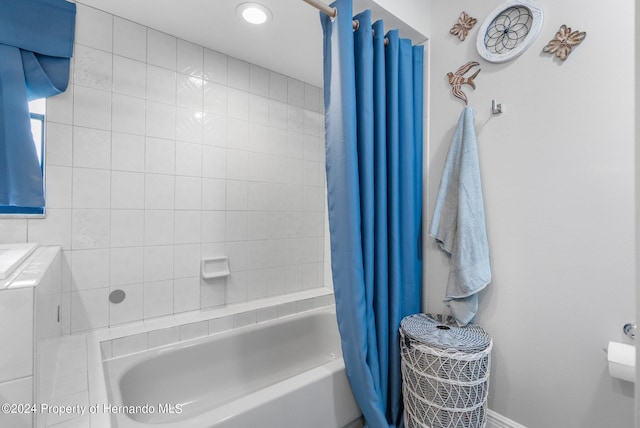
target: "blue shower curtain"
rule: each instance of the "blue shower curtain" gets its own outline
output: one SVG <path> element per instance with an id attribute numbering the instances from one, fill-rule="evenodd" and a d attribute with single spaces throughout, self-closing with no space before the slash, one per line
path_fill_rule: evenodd
<path id="1" fill-rule="evenodd" d="M 324 37 L 324 89 L 326 144 L 326 163 L 332 270 L 338 322 L 347 374 L 355 397 L 363 413 L 367 427 L 403 427 L 399 338 L 398 328 L 403 317 L 420 311 L 421 297 L 422 122 L 423 86 L 423 47 L 411 45 L 411 41 L 399 38 L 397 29 L 385 34 L 382 21 L 372 23 L 369 10 L 352 17 L 352 0 L 339 0 L 331 5 L 339 10 L 335 20 L 321 14 Z M 352 30 L 352 19 L 359 20 L 358 30 Z"/>
<path id="2" fill-rule="evenodd" d="M 44 207 L 44 192 L 42 174 L 32 137 L 28 101 L 58 94 L 64 91 L 68 84 L 70 59 L 72 54 L 75 26 L 76 5 L 63 0 L 1 0 L 0 5 L 0 206 L 35 207 Z"/>

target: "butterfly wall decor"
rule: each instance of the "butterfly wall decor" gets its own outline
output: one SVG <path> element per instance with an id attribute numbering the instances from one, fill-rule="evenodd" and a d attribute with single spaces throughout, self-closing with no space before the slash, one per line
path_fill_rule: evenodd
<path id="1" fill-rule="evenodd" d="M 572 31 L 572 29 L 563 24 L 558 31 L 555 36 L 543 49 L 544 52 L 554 54 L 563 61 L 567 60 L 568 55 L 572 52 L 572 48 L 576 46 L 582 42 L 586 36 L 586 32 Z"/>
<path id="2" fill-rule="evenodd" d="M 458 37 L 462 41 L 464 41 L 469 32 L 476 23 L 477 19 L 470 16 L 465 12 L 463 11 L 458 19 L 458 23 L 455 24 L 450 30 L 450 34 Z"/>

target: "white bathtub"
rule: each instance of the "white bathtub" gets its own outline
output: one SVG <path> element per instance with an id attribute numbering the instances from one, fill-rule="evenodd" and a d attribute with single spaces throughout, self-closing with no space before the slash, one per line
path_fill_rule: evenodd
<path id="1" fill-rule="evenodd" d="M 108 396 L 112 426 L 120 428 L 139 428 L 153 426 L 168 428 L 247 428 L 253 427 L 274 428 L 335 428 L 359 426 L 360 412 L 354 400 L 346 377 L 334 311 L 322 309 L 159 348 L 106 360 L 104 364 Z"/>

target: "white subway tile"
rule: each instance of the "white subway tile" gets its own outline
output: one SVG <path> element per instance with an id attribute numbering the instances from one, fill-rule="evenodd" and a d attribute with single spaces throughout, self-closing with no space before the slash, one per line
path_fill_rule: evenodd
<path id="1" fill-rule="evenodd" d="M 168 104 L 152 101 L 146 101 L 146 133 L 147 137 L 153 137 L 172 140 L 175 139 L 176 125 L 176 106 Z"/>
<path id="2" fill-rule="evenodd" d="M 202 207 L 202 179 L 198 177 L 190 177 L 176 176 L 175 181 L 175 210 L 200 210 Z"/>
<path id="3" fill-rule="evenodd" d="M 269 81 L 270 79 L 269 70 L 255 65 L 250 63 L 250 92 L 264 97 L 269 97 Z"/>
<path id="4" fill-rule="evenodd" d="M 228 102 L 227 111 L 228 117 L 245 121 L 249 121 L 249 97 L 248 93 L 242 90 L 230 88 L 228 90 Z"/>
<path id="5" fill-rule="evenodd" d="M 247 180 L 249 177 L 249 152 L 242 150 L 235 150 L 227 149 L 227 179 L 234 180 Z"/>
<path id="6" fill-rule="evenodd" d="M 80 4 L 77 5 L 75 35 L 75 43 L 84 45 L 110 52 L 112 51 L 113 17 L 111 14 Z"/>
<path id="7" fill-rule="evenodd" d="M 174 237 L 174 233 L 173 229 L 174 225 L 174 210 L 145 210 L 144 245 L 169 245 L 173 244 Z"/>
<path id="8" fill-rule="evenodd" d="M 112 131 L 140 135 L 144 135 L 146 130 L 146 122 L 145 102 L 143 99 L 119 94 L 113 94 L 112 99 Z"/>
<path id="9" fill-rule="evenodd" d="M 46 204 L 47 208 L 63 208 L 70 209 L 72 206 L 72 195 L 71 191 L 72 187 L 72 167 L 49 165 L 46 169 Z"/>
<path id="10" fill-rule="evenodd" d="M 71 248 L 75 250 L 94 248 L 106 248 L 109 246 L 110 216 L 110 210 L 106 209 L 74 209 L 71 212 Z"/>
<path id="11" fill-rule="evenodd" d="M 106 130 L 110 130 L 111 126 L 111 92 L 80 86 L 75 86 L 73 94 L 73 122 L 75 126 L 79 126 Z"/>
<path id="12" fill-rule="evenodd" d="M 116 171 L 112 171 L 111 176 L 111 208 L 116 209 L 143 209 L 145 206 L 145 175 L 142 173 Z"/>
<path id="13" fill-rule="evenodd" d="M 228 87 L 218 83 L 205 81 L 204 83 L 203 96 L 203 106 L 205 111 L 208 112 L 226 117 L 227 113 L 228 95 Z"/>
<path id="14" fill-rule="evenodd" d="M 97 249 L 95 250 L 80 250 L 72 251 L 71 267 L 72 283 L 71 291 L 77 291 L 108 287 L 110 279 L 110 254 L 109 249 Z"/>
<path id="15" fill-rule="evenodd" d="M 178 107 L 176 111 L 176 139 L 193 143 L 202 144 L 203 138 L 203 114 L 201 110 L 196 110 Z"/>
<path id="16" fill-rule="evenodd" d="M 180 338 L 180 334 L 179 325 L 174 327 L 167 328 L 151 331 L 148 334 L 148 345 L 149 349 L 163 346 L 179 342 Z"/>
<path id="17" fill-rule="evenodd" d="M 200 309 L 206 309 L 221 306 L 225 304 L 225 296 L 226 278 L 214 278 L 216 279 L 204 280 L 201 281 L 200 292 Z"/>
<path id="18" fill-rule="evenodd" d="M 295 132 L 289 131 L 287 134 L 287 156 L 299 159 L 303 159 L 303 150 L 304 146 L 303 139 L 303 134 Z"/>
<path id="19" fill-rule="evenodd" d="M 226 206 L 226 184 L 225 180 L 217 179 L 210 179 L 204 178 L 202 181 L 202 210 L 224 210 Z"/>
<path id="20" fill-rule="evenodd" d="M 136 23 L 114 16 L 113 29 L 113 48 L 114 54 L 119 55 L 141 61 L 146 61 L 147 42 L 146 37 L 146 27 Z"/>
<path id="21" fill-rule="evenodd" d="M 256 270 L 251 270 L 246 272 L 248 277 L 247 280 L 247 299 L 250 300 L 263 299 L 267 297 L 267 293 L 268 291 L 266 282 L 264 280 L 264 274 L 263 269 L 258 269 Z"/>
<path id="22" fill-rule="evenodd" d="M 175 177 L 171 175 L 157 174 L 145 174 L 145 209 L 156 209 L 173 210 L 174 208 Z"/>
<path id="23" fill-rule="evenodd" d="M 224 242 L 226 239 L 226 211 L 202 211 L 202 221 L 201 242 Z"/>
<path id="24" fill-rule="evenodd" d="M 192 211 L 186 210 L 184 211 L 175 211 L 174 242 L 176 244 L 187 244 L 200 243 L 201 239 L 201 211 Z"/>
<path id="25" fill-rule="evenodd" d="M 305 115 L 303 109 L 292 105 L 288 105 L 287 112 L 287 130 L 295 132 L 303 132 L 305 129 L 304 125 Z"/>
<path id="26" fill-rule="evenodd" d="M 79 44 L 74 47 L 74 84 L 107 91 L 110 91 L 112 86 L 112 54 L 104 51 Z"/>
<path id="27" fill-rule="evenodd" d="M 247 202 L 248 195 L 247 188 L 247 181 L 242 181 L 228 180 L 226 184 L 226 209 L 229 211 L 238 211 L 247 210 L 248 205 Z"/>
<path id="28" fill-rule="evenodd" d="M 125 248 L 111 248 L 110 261 L 110 283 L 111 287 L 132 284 L 143 283 L 143 247 L 127 247 Z"/>
<path id="29" fill-rule="evenodd" d="M 289 302 L 287 303 L 281 304 L 277 306 L 278 317 L 280 318 L 292 315 L 296 313 L 296 303 L 294 302 Z"/>
<path id="30" fill-rule="evenodd" d="M 193 323 L 181 325 L 180 328 L 180 340 L 184 341 L 206 336 L 208 335 L 208 321 L 202 321 Z"/>
<path id="31" fill-rule="evenodd" d="M 190 278 L 178 278 L 173 281 L 173 312 L 178 313 L 196 310 L 200 308 L 200 277 L 192 277 Z"/>
<path id="32" fill-rule="evenodd" d="M 140 98 L 144 98 L 146 93 L 146 63 L 115 55 L 113 58 L 113 92 L 126 95 Z"/>
<path id="33" fill-rule="evenodd" d="M 73 128 L 73 167 L 79 167 L 105 169 L 109 169 L 111 158 L 110 154 L 111 146 L 111 135 L 109 131 L 77 126 Z"/>
<path id="34" fill-rule="evenodd" d="M 207 49 L 204 49 L 204 79 L 222 84 L 226 84 L 228 75 L 228 59 L 227 55 Z"/>
<path id="35" fill-rule="evenodd" d="M 268 131 L 268 153 L 278 156 L 282 157 L 288 155 L 288 133 L 283 129 L 275 128 L 271 127 Z"/>
<path id="36" fill-rule="evenodd" d="M 249 240 L 260 240 L 267 239 L 267 213 L 263 211 L 257 212 L 248 212 L 248 230 L 247 232 Z"/>
<path id="37" fill-rule="evenodd" d="M 205 81 L 201 78 L 190 75 L 178 73 L 177 78 L 177 105 L 180 106 L 191 109 L 202 111 L 203 109 L 204 87 Z"/>
<path id="38" fill-rule="evenodd" d="M 247 121 L 230 118 L 227 121 L 227 142 L 226 146 L 229 148 L 239 150 L 249 150 L 249 127 Z"/>
<path id="39" fill-rule="evenodd" d="M 248 196 L 247 207 L 249 211 L 266 211 L 270 208 L 269 197 L 269 184 L 262 182 L 248 182 Z"/>
<path id="40" fill-rule="evenodd" d="M 248 234 L 248 216 L 246 211 L 228 211 L 226 218 L 226 241 L 242 241 L 247 240 Z"/>
<path id="41" fill-rule="evenodd" d="M 299 80 L 288 78 L 287 81 L 287 98 L 288 104 L 292 105 L 297 107 L 304 108 L 305 88 L 305 84 Z"/>
<path id="42" fill-rule="evenodd" d="M 202 78 L 204 74 L 203 67 L 204 48 L 195 44 L 186 41 L 178 38 L 177 43 L 177 70 L 181 73 L 187 74 L 195 77 Z"/>
<path id="43" fill-rule="evenodd" d="M 46 128 L 46 165 L 72 166 L 72 156 L 73 128 L 69 125 L 61 124 L 48 121 Z"/>
<path id="44" fill-rule="evenodd" d="M 277 307 L 275 306 L 269 306 L 271 307 L 261 308 L 257 310 L 256 311 L 256 318 L 257 323 L 259 323 L 277 319 Z"/>
<path id="45" fill-rule="evenodd" d="M 73 208 L 110 208 L 110 171 L 86 168 L 73 168 Z"/>
<path id="46" fill-rule="evenodd" d="M 210 320 L 209 323 L 209 334 L 213 334 L 222 332 L 230 330 L 234 328 L 234 316 L 226 316 Z"/>
<path id="47" fill-rule="evenodd" d="M 313 310 L 315 306 L 315 303 L 313 298 L 308 298 L 310 299 L 305 299 L 296 301 L 296 308 L 297 312 L 303 312 Z"/>
<path id="48" fill-rule="evenodd" d="M 250 77 L 249 64 L 246 62 L 232 57 L 228 57 L 228 78 L 227 85 L 231 88 L 235 88 L 244 91 L 249 91 L 250 84 L 249 83 Z"/>
<path id="49" fill-rule="evenodd" d="M 323 112 L 323 93 L 321 88 L 309 84 L 305 84 L 304 103 L 304 108 L 317 112 Z"/>
<path id="50" fill-rule="evenodd" d="M 176 38 L 165 33 L 160 32 L 150 28 L 147 28 L 147 62 L 154 65 L 176 71 L 177 42 Z"/>
<path id="51" fill-rule="evenodd" d="M 227 118 L 222 116 L 211 113 L 204 112 L 203 115 L 203 143 L 210 146 L 227 147 Z"/>
<path id="52" fill-rule="evenodd" d="M 286 130 L 288 125 L 288 107 L 286 103 L 281 102 L 277 100 L 269 100 L 269 126 L 281 129 Z"/>
<path id="53" fill-rule="evenodd" d="M 257 321 L 257 314 L 255 310 L 243 312 L 234 315 L 234 328 L 239 328 L 255 324 Z"/>
<path id="54" fill-rule="evenodd" d="M 109 288 L 101 288 L 93 290 L 85 290 L 71 293 L 71 332 L 76 333 L 80 332 L 108 326 L 109 322 L 109 302 L 108 300 Z"/>
<path id="55" fill-rule="evenodd" d="M 226 254 L 228 258 L 231 274 L 246 270 L 248 266 L 247 243 L 246 241 L 241 241 L 237 242 L 226 242 Z"/>
<path id="56" fill-rule="evenodd" d="M 149 246 L 144 248 L 144 281 L 149 282 L 173 279 L 173 246 L 167 246 Z"/>
<path id="57" fill-rule="evenodd" d="M 199 275 L 201 257 L 199 244 L 186 244 L 184 245 L 176 245 L 174 248 L 174 278 L 184 278 L 195 277 Z"/>
<path id="58" fill-rule="evenodd" d="M 269 93 L 269 97 L 275 100 L 283 102 L 287 102 L 287 79 L 284 75 L 271 71 L 270 72 Z"/>
<path id="59" fill-rule="evenodd" d="M 286 270 L 285 289 L 287 293 L 291 293 L 301 291 L 303 288 L 303 281 L 302 266 L 298 264 L 296 265 L 287 266 Z"/>
<path id="60" fill-rule="evenodd" d="M 112 170 L 117 170 L 137 172 L 145 172 L 145 138 L 139 135 L 135 135 L 113 132 L 111 138 L 111 158 Z"/>
<path id="61" fill-rule="evenodd" d="M 175 141 L 160 138 L 146 137 L 145 167 L 145 171 L 149 173 L 168 174 L 174 175 L 175 171 Z"/>
<path id="62" fill-rule="evenodd" d="M 248 280 L 250 275 L 248 271 L 235 271 L 227 278 L 226 293 L 226 303 L 229 304 L 246 302 L 248 298 Z"/>
<path id="63" fill-rule="evenodd" d="M 264 154 L 269 153 L 269 126 L 253 123 L 249 123 L 249 139 L 248 146 L 250 151 Z"/>
<path id="64" fill-rule="evenodd" d="M 168 281 L 149 282 L 144 284 L 144 319 L 169 315 L 173 313 L 173 280 L 166 280 Z"/>
<path id="65" fill-rule="evenodd" d="M 149 100 L 175 105 L 176 101 L 176 72 L 168 69 L 148 64 L 146 72 L 146 99 Z"/>
<path id="66" fill-rule="evenodd" d="M 111 210 L 111 217 L 110 231 L 111 239 L 111 247 L 124 247 L 139 246 L 143 245 L 144 231 L 144 210 Z"/>
<path id="67" fill-rule="evenodd" d="M 262 153 L 256 153 L 252 152 L 249 153 L 248 166 L 248 176 L 247 178 L 253 182 L 258 182 L 264 184 L 269 181 L 269 160 L 270 156 L 266 154 Z"/>
<path id="68" fill-rule="evenodd" d="M 202 160 L 202 146 L 198 144 L 176 141 L 176 175 L 194 176 L 197 177 L 201 176 Z"/>
<path id="69" fill-rule="evenodd" d="M 142 284 L 131 284 L 129 285 L 125 285 L 110 287 L 109 291 L 122 290 L 125 294 L 125 299 L 119 303 L 113 303 L 109 302 L 110 320 L 109 322 L 110 326 L 131 322 L 139 321 L 143 319 L 143 307 L 144 297 Z M 116 349 L 114 346 L 114 354 L 117 354 Z"/>
<path id="70" fill-rule="evenodd" d="M 112 351 L 114 357 L 122 356 L 147 350 L 148 346 L 148 333 L 141 333 L 112 340 Z"/>
<path id="71" fill-rule="evenodd" d="M 281 295 L 285 294 L 286 272 L 286 267 L 275 267 L 265 270 L 265 281 L 267 285 L 267 293 L 269 297 Z"/>
<path id="72" fill-rule="evenodd" d="M 202 176 L 208 178 L 226 178 L 227 160 L 227 152 L 225 148 L 205 145 L 206 146 L 202 146 Z"/>
<path id="73" fill-rule="evenodd" d="M 269 99 L 260 95 L 250 94 L 249 99 L 249 108 L 248 117 L 251 125 L 269 125 Z"/>

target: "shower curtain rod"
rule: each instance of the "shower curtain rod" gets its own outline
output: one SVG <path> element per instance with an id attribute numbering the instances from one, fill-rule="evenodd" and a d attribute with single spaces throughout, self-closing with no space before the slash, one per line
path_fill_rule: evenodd
<path id="1" fill-rule="evenodd" d="M 322 2 L 314 0 L 303 0 L 303 1 L 319 10 L 327 15 L 333 19 L 337 16 L 337 9 L 329 6 Z M 359 27 L 359 20 L 353 20 L 353 30 L 357 30 Z M 387 46 L 389 42 L 385 36 L 384 41 L 384 45 Z"/>
<path id="2" fill-rule="evenodd" d="M 335 18 L 337 15 L 337 9 L 329 6 L 322 2 L 314 0 L 303 0 L 303 1 L 319 10 L 327 15 L 332 18 Z M 359 22 L 356 20 L 354 20 L 352 25 L 354 30 L 357 30 L 359 26 Z"/>

